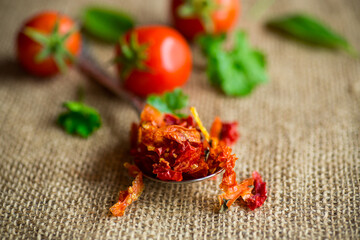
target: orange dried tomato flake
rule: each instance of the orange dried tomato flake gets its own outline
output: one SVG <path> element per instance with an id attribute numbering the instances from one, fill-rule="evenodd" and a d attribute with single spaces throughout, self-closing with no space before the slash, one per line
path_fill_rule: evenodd
<path id="1" fill-rule="evenodd" d="M 210 136 L 213 138 L 218 138 L 219 140 L 220 136 L 222 127 L 222 123 L 219 117 L 216 117 L 213 123 L 212 124 L 210 131 Z"/>
<path id="2" fill-rule="evenodd" d="M 123 191 L 120 191 L 119 195 L 119 199 L 117 203 L 110 208 L 111 213 L 115 216 L 123 216 L 124 213 L 126 208 L 132 203 L 138 199 L 138 198 L 141 194 L 144 188 L 143 178 L 142 173 L 135 165 L 132 165 L 128 163 L 125 163 L 124 166 L 128 169 L 129 173 L 131 176 L 135 176 L 135 178 L 132 183 L 132 186 L 128 187 L 128 189 Z"/>
<path id="3" fill-rule="evenodd" d="M 267 197 L 266 183 L 262 181 L 260 174 L 258 172 L 254 171 L 251 178 L 245 179 L 239 184 L 234 185 L 234 186 L 223 189 L 224 193 L 218 196 L 220 204 L 222 207 L 222 209 L 226 209 L 230 207 L 237 199 L 241 198 L 250 209 L 253 210 L 261 206 L 265 201 Z"/>

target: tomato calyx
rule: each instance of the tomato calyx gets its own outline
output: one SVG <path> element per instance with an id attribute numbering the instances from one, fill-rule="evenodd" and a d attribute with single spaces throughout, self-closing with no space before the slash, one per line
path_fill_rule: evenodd
<path id="1" fill-rule="evenodd" d="M 217 3 L 216 4 L 214 0 L 187 0 L 178 8 L 177 12 L 180 17 L 187 18 L 196 17 L 200 18 L 206 32 L 210 33 L 214 32 L 215 28 L 214 24 L 211 17 L 215 10 L 219 7 Z"/>
<path id="2" fill-rule="evenodd" d="M 144 63 L 148 58 L 147 52 L 148 44 L 139 44 L 137 36 L 135 32 L 132 32 L 129 37 L 129 41 L 127 43 L 125 39 L 126 38 L 122 38 L 119 43 L 120 55 L 114 59 L 114 63 L 119 63 L 121 66 L 121 70 L 120 74 L 123 79 L 127 78 L 133 70 L 148 71 L 148 66 Z"/>
<path id="3" fill-rule="evenodd" d="M 71 35 L 77 31 L 77 27 L 73 28 L 65 34 L 61 35 L 59 31 L 59 19 L 57 19 L 53 28 L 51 32 L 48 34 L 41 32 L 31 27 L 26 27 L 24 30 L 24 34 L 31 39 L 37 43 L 41 45 L 42 49 L 35 57 L 35 61 L 39 63 L 47 59 L 52 57 L 58 68 L 61 72 L 65 72 L 67 68 L 67 62 L 73 62 L 74 58 L 73 54 L 66 48 L 65 44 L 68 39 Z"/>

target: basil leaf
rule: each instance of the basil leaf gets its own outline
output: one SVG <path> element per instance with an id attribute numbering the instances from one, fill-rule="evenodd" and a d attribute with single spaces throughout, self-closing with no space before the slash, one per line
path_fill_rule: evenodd
<path id="1" fill-rule="evenodd" d="M 295 14 L 281 17 L 270 20 L 267 24 L 271 29 L 277 30 L 308 43 L 324 47 L 336 49 L 342 49 L 352 54 L 356 54 L 355 51 L 345 38 L 340 35 L 332 30 L 327 26 L 314 18 L 310 16 L 302 14 Z"/>
<path id="2" fill-rule="evenodd" d="M 113 9 L 93 6 L 84 9 L 82 15 L 82 21 L 84 30 L 93 36 L 103 41 L 107 42 L 114 43 L 118 42 L 120 37 L 126 32 L 134 27 L 134 21 L 132 17 L 123 12 L 117 11 Z"/>
<path id="3" fill-rule="evenodd" d="M 188 102 L 188 96 L 184 94 L 182 90 L 179 87 L 172 92 L 166 92 L 162 95 L 152 95 L 148 96 L 147 100 L 147 103 L 158 109 L 161 112 L 165 113 L 169 113 L 177 115 L 179 117 L 184 117 L 185 115 L 181 113 L 179 113 L 179 109 L 180 110 L 187 106 Z"/>
<path id="4" fill-rule="evenodd" d="M 223 46 L 226 39 L 226 36 L 214 36 L 208 35 L 200 37 L 198 40 L 203 52 L 207 58 L 207 73 L 209 81 L 215 86 L 220 88 L 226 95 L 235 96 L 244 96 L 250 94 L 257 85 L 263 83 L 267 82 L 266 64 L 265 57 L 261 52 L 252 48 L 248 42 L 245 32 L 238 31 L 235 35 L 235 42 L 233 48 L 226 52 Z"/>

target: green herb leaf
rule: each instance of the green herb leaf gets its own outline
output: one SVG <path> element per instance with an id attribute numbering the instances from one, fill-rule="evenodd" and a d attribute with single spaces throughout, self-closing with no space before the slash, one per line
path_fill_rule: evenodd
<path id="1" fill-rule="evenodd" d="M 100 7 L 91 6 L 84 9 L 82 16 L 82 20 L 84 29 L 90 34 L 99 39 L 107 42 L 116 43 L 118 42 L 120 37 L 126 32 L 134 27 L 134 21 L 132 17 L 123 12 L 117 11 L 113 9 Z"/>
<path id="2" fill-rule="evenodd" d="M 77 134 L 82 137 L 86 138 L 92 134 L 96 130 L 101 126 L 101 118 L 99 114 L 95 109 L 88 106 L 80 102 L 67 101 L 63 105 L 66 109 L 67 107 L 67 111 L 61 114 L 58 118 L 57 122 L 64 128 L 67 133 L 72 134 Z"/>
<path id="3" fill-rule="evenodd" d="M 207 57 L 207 72 L 209 80 L 212 84 L 219 88 L 226 94 L 232 96 L 244 96 L 252 92 L 252 91 L 258 84 L 267 82 L 266 63 L 264 54 L 259 51 L 252 49 L 247 40 L 245 32 L 236 32 L 234 46 L 230 51 L 225 51 L 223 46 L 226 39 L 225 35 L 219 36 L 214 36 L 206 35 L 199 38 L 198 41 L 204 53 Z"/>
<path id="4" fill-rule="evenodd" d="M 148 96 L 147 101 L 147 103 L 158 109 L 161 112 L 174 114 L 180 117 L 184 117 L 185 115 L 181 113 L 179 113 L 179 111 L 188 105 L 188 96 L 184 94 L 182 90 L 179 87 L 172 92 L 167 92 L 160 96 L 158 95 L 152 95 Z"/>
<path id="5" fill-rule="evenodd" d="M 357 54 L 353 48 L 346 39 L 332 30 L 327 26 L 319 21 L 310 16 L 302 14 L 294 14 L 270 20 L 267 24 L 271 29 L 278 30 L 282 32 L 305 42 L 316 45 L 336 49 L 343 49 L 347 51 L 351 54 Z"/>

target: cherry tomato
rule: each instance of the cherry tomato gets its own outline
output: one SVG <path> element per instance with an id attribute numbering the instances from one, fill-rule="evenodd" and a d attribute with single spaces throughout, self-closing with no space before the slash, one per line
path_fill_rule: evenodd
<path id="1" fill-rule="evenodd" d="M 166 91 L 170 91 L 177 87 L 182 86 L 188 80 L 192 66 L 192 58 L 190 49 L 185 39 L 175 30 L 171 28 L 163 26 L 142 26 L 134 29 L 128 32 L 116 47 L 116 56 L 117 67 L 125 88 L 140 96 L 145 96 L 149 94 L 159 94 Z"/>
<path id="2" fill-rule="evenodd" d="M 43 12 L 38 14 L 26 22 L 19 32 L 17 38 L 17 58 L 21 65 L 29 72 L 35 75 L 44 77 L 54 75 L 60 71 L 62 67 L 66 67 L 72 63 L 72 57 L 75 57 L 79 54 L 81 46 L 81 35 L 75 28 L 74 21 L 68 17 L 55 12 L 49 11 L 47 12 Z"/>
<path id="3" fill-rule="evenodd" d="M 185 37 L 191 40 L 197 35 L 205 32 L 213 34 L 216 34 L 228 32 L 235 24 L 240 12 L 240 5 L 239 0 L 176 0 L 172 0 L 171 5 L 171 13 L 174 25 Z M 181 11 L 185 8 L 186 6 L 186 11 Z"/>

